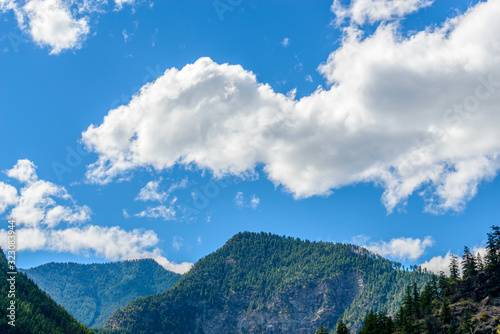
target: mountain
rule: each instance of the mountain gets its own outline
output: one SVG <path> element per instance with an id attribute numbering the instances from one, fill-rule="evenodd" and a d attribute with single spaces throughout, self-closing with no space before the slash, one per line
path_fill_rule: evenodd
<path id="1" fill-rule="evenodd" d="M 65 307 L 78 321 L 90 327 L 100 327 L 118 308 L 123 307 L 133 300 L 139 297 L 156 294 L 165 291 L 174 285 L 181 276 L 165 269 L 152 259 L 137 260 L 99 264 L 55 263 L 50 263 L 32 268 L 24 271 L 35 283 L 58 303 Z"/>
<path id="2" fill-rule="evenodd" d="M 20 272 L 13 275 L 7 273 L 16 271 L 15 267 L 11 268 L 4 253 L 0 247 L 0 333 L 5 334 L 92 334 L 91 330 L 79 323 L 61 306 L 60 306 L 45 293 L 38 288 L 35 283 L 24 274 Z"/>
<path id="3" fill-rule="evenodd" d="M 360 329 L 362 320 L 369 310 L 384 311 L 394 314 L 401 303 L 405 286 L 414 282 L 420 287 L 432 277 L 419 271 L 397 270 L 401 265 L 378 256 L 363 248 L 353 245 L 306 241 L 269 234 L 244 232 L 235 235 L 222 248 L 198 261 L 192 269 L 171 289 L 155 296 L 139 298 L 114 314 L 106 323 L 105 328 L 99 333 L 191 333 L 202 334 L 239 333 L 280 333 L 311 334 L 321 325 L 333 328 L 341 317 L 353 330 Z"/>

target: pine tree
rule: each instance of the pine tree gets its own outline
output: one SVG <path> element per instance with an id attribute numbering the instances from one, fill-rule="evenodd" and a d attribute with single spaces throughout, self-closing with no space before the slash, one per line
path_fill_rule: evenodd
<path id="1" fill-rule="evenodd" d="M 487 244 L 486 267 L 491 270 L 495 269 L 500 263 L 500 227 L 496 226 L 491 226 L 491 232 L 487 234 Z"/>
<path id="2" fill-rule="evenodd" d="M 469 248 L 469 247 L 465 246 L 462 261 L 462 269 L 464 278 L 471 277 L 475 275 L 477 271 L 476 270 L 476 266 L 474 257 Z"/>
<path id="3" fill-rule="evenodd" d="M 336 334 L 349 334 L 350 332 L 346 325 L 343 321 L 344 320 L 340 319 L 337 325 L 336 330 Z"/>
<path id="4" fill-rule="evenodd" d="M 420 296 L 416 282 L 413 283 L 412 292 L 412 299 L 413 313 L 414 317 L 419 318 L 420 316 Z"/>
<path id="5" fill-rule="evenodd" d="M 484 268 L 483 260 L 480 253 L 478 252 L 475 259 L 476 263 L 476 265 L 477 271 L 481 272 L 482 270 L 483 272 Z"/>
<path id="6" fill-rule="evenodd" d="M 459 274 L 458 259 L 456 255 L 452 254 L 451 257 L 450 266 L 449 264 L 450 272 L 450 277 L 453 282 L 457 282 L 459 278 Z"/>
<path id="7" fill-rule="evenodd" d="M 442 323 L 446 324 L 450 323 L 451 317 L 451 309 L 447 301 L 445 300 L 444 299 L 440 312 L 440 319 Z"/>
<path id="8" fill-rule="evenodd" d="M 323 326 L 319 326 L 321 327 L 316 331 L 316 334 L 329 334 L 327 329 Z"/>
<path id="9" fill-rule="evenodd" d="M 441 300 L 447 293 L 449 289 L 450 283 L 449 284 L 449 279 L 445 276 L 444 272 L 440 272 L 439 279 L 438 278 L 439 296 Z"/>
<path id="10" fill-rule="evenodd" d="M 451 322 L 448 328 L 448 334 L 458 334 L 458 328 L 455 321 L 451 321 Z"/>

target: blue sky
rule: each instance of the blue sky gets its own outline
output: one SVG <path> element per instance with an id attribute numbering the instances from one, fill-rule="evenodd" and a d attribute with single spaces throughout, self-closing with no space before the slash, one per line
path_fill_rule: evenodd
<path id="1" fill-rule="evenodd" d="M 169 269 L 182 272 L 199 259 L 222 246 L 226 240 L 239 231 L 265 231 L 305 239 L 357 243 L 407 265 L 425 263 L 434 270 L 442 269 L 446 253 L 460 254 L 464 245 L 480 248 L 490 225 L 498 223 L 500 149 L 497 81 L 500 76 L 500 46 L 496 41 L 500 28 L 494 15 L 500 10 L 499 1 L 433 1 L 411 0 L 401 6 L 391 0 L 301 1 L 135 1 L 0 0 L 0 8 L 0 180 L 0 209 L 6 228 L 8 216 L 18 220 L 18 266 L 25 268 L 53 261 L 98 262 L 152 256 Z"/>

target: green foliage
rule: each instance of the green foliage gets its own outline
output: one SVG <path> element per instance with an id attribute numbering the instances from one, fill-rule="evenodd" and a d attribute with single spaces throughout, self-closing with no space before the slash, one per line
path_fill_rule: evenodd
<path id="1" fill-rule="evenodd" d="M 0 333 L 4 334 L 92 334 L 91 330 L 79 323 L 61 306 L 60 306 L 45 293 L 38 288 L 34 282 L 27 277 L 24 273 L 18 272 L 15 276 L 15 298 L 9 298 L 10 285 L 6 280 L 12 275 L 8 275 L 9 269 L 7 259 L 0 247 Z M 15 327 L 8 324 L 7 311 L 11 300 L 15 300 Z"/>
<path id="2" fill-rule="evenodd" d="M 157 331 L 163 331 L 171 333 L 199 333 L 195 320 L 221 309 L 228 304 L 231 296 L 247 296 L 250 300 L 243 310 L 247 312 L 264 309 L 269 301 L 275 296 L 307 286 L 318 280 L 334 279 L 343 275 L 348 279 L 360 282 L 364 286 L 345 311 L 343 317 L 351 329 L 359 325 L 369 309 L 394 314 L 401 302 L 403 289 L 409 282 L 416 282 L 420 288 L 432 276 L 418 271 L 410 271 L 394 269 L 402 265 L 383 258 L 355 245 L 337 244 L 322 242 L 311 242 L 264 233 L 252 233 L 246 232 L 235 235 L 222 248 L 198 261 L 189 273 L 184 275 L 174 287 L 164 293 L 150 297 L 137 299 L 113 315 L 106 325 L 106 328 L 117 327 L 128 333 L 151 333 Z M 158 320 L 143 322 L 145 318 Z M 334 326 L 336 323 L 324 325 Z"/>
<path id="3" fill-rule="evenodd" d="M 500 265 L 500 226 L 491 226 L 491 232 L 487 234 L 487 244 L 486 267 L 489 269 L 494 269 Z"/>
<path id="4" fill-rule="evenodd" d="M 475 259 L 469 248 L 465 245 L 462 260 L 462 265 L 463 277 L 466 278 L 471 277 L 477 274 L 477 271 Z"/>
<path id="5" fill-rule="evenodd" d="M 453 282 L 457 282 L 459 278 L 459 274 L 458 259 L 456 255 L 452 254 L 451 256 L 451 260 L 449 268 L 450 268 L 450 277 Z"/>
<path id="6" fill-rule="evenodd" d="M 442 303 L 442 307 L 440 311 L 440 318 L 441 322 L 445 324 L 449 324 L 451 320 L 451 309 L 448 302 L 446 300 Z"/>
<path id="7" fill-rule="evenodd" d="M 384 313 L 375 313 L 371 311 L 366 317 L 363 322 L 363 327 L 360 332 L 360 334 L 388 334 L 394 332 L 394 324 L 391 318 Z"/>
<path id="8" fill-rule="evenodd" d="M 329 334 L 328 330 L 323 326 L 319 326 L 321 327 L 314 333 L 319 334 Z"/>
<path id="9" fill-rule="evenodd" d="M 344 323 L 342 319 L 340 319 L 337 325 L 336 330 L 336 334 L 350 334 L 350 332 L 346 324 Z"/>
<path id="10" fill-rule="evenodd" d="M 151 259 L 138 260 L 98 264 L 56 263 L 50 263 L 33 268 L 24 271 L 37 285 L 75 317 L 80 322 L 88 326 L 102 327 L 106 320 L 118 309 L 123 307 L 136 298 L 144 296 L 157 294 L 170 288 L 178 281 L 181 275 L 166 270 L 155 261 Z"/>

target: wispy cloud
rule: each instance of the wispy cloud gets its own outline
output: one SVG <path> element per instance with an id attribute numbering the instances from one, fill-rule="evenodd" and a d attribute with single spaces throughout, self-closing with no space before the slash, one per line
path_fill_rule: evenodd
<path id="1" fill-rule="evenodd" d="M 339 24 L 343 23 L 346 19 L 350 19 L 351 23 L 362 25 L 366 23 L 372 24 L 379 21 L 385 21 L 399 19 L 422 8 L 430 6 L 433 2 L 432 0 L 406 0 L 402 1 L 386 0 L 352 0 L 348 6 L 342 5 L 340 0 L 334 0 L 331 9 L 336 17 L 336 23 Z"/>
<path id="2" fill-rule="evenodd" d="M 251 208 L 255 210 L 258 206 L 260 203 L 260 199 L 254 194 L 252 194 L 250 200 L 245 200 L 245 197 L 243 192 L 237 192 L 235 198 L 234 197 L 235 205 L 238 207 L 242 208 L 246 207 Z"/>

